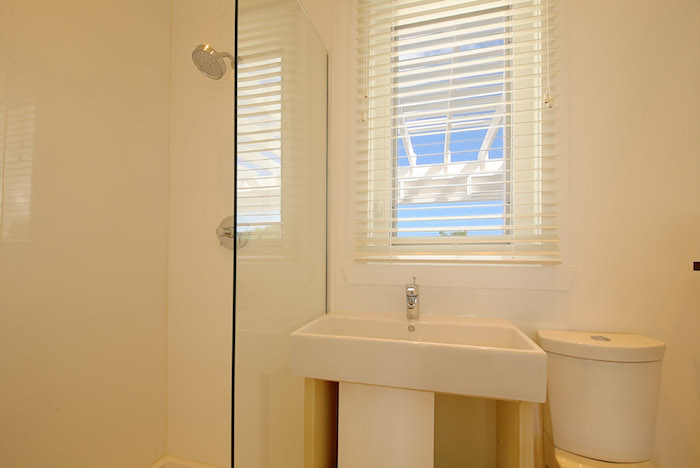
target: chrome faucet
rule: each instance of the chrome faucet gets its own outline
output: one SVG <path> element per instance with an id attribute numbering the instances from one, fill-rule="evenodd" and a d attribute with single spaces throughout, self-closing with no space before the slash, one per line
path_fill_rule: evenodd
<path id="1" fill-rule="evenodd" d="M 413 284 L 406 284 L 406 309 L 407 319 L 411 320 L 415 319 L 419 319 L 420 315 L 419 310 L 419 288 L 416 282 L 416 278 L 417 277 L 413 276 Z"/>

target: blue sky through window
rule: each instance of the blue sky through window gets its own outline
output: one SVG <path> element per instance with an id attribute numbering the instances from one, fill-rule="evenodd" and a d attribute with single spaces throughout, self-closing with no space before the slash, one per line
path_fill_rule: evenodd
<path id="1" fill-rule="evenodd" d="M 506 59 L 498 60 L 504 53 L 505 39 L 490 39 L 506 32 L 502 25 L 490 30 L 481 29 L 485 25 L 502 22 L 502 16 L 490 19 L 470 21 L 443 27 L 437 22 L 434 29 L 418 28 L 421 33 L 410 33 L 411 25 L 405 25 L 407 32 L 398 36 L 398 53 L 394 67 L 399 77 L 395 85 L 398 132 L 394 149 L 399 173 L 395 205 L 395 229 L 397 237 L 430 237 L 457 235 L 504 235 L 506 201 L 505 163 L 497 164 L 507 156 L 505 135 Z M 494 163 L 502 172 L 494 184 L 476 176 L 493 174 Z M 449 31 L 455 32 L 450 38 L 444 35 Z M 411 38 L 406 46 L 400 42 Z M 423 37 L 423 42 L 412 42 Z"/>
<path id="2" fill-rule="evenodd" d="M 503 204 L 498 201 L 485 201 L 481 202 L 438 204 L 420 204 L 421 209 L 415 209 L 417 204 L 399 205 L 397 211 L 398 217 L 397 228 L 399 228 L 398 237 L 415 237 L 453 235 L 455 231 L 444 230 L 445 228 L 482 227 L 500 226 L 504 223 L 502 218 L 466 220 L 419 220 L 409 221 L 405 218 L 415 219 L 425 217 L 488 216 L 502 216 L 504 212 Z M 503 235 L 504 231 L 500 229 L 495 229 L 491 231 L 476 230 L 470 231 L 466 229 L 466 235 Z M 407 231 L 405 230 L 424 227 L 425 231 Z M 463 231 L 459 228 L 458 232 Z"/>

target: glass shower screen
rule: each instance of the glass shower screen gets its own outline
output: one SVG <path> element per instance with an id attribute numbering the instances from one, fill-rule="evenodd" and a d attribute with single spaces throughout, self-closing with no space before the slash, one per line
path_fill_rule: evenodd
<path id="1" fill-rule="evenodd" d="M 324 313 L 326 305 L 326 192 L 327 52 L 297 0 L 277 0 L 269 2 L 238 0 L 237 71 L 237 138 L 236 241 L 234 465 L 238 467 L 259 467 L 302 468 L 304 461 L 304 379 L 289 373 L 289 334 L 300 325 Z"/>

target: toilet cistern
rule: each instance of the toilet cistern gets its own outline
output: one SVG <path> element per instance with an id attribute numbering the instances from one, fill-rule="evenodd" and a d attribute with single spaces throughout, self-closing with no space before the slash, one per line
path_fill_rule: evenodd
<path id="1" fill-rule="evenodd" d="M 407 319 L 411 320 L 415 320 L 419 319 L 420 315 L 419 308 L 419 289 L 416 283 L 416 278 L 417 277 L 413 276 L 413 283 L 405 285 L 406 291 L 406 311 Z"/>

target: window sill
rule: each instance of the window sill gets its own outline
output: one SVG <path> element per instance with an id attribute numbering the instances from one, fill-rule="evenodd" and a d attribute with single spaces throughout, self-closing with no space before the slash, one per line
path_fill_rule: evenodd
<path id="1" fill-rule="evenodd" d="M 412 276 L 416 276 L 419 284 L 423 286 L 480 289 L 540 290 L 551 291 L 568 291 L 573 281 L 574 267 L 566 265 L 438 265 L 404 264 L 397 265 L 385 264 L 368 264 L 351 260 L 343 262 L 342 267 L 346 283 L 360 285 L 401 285 L 411 281 Z"/>

